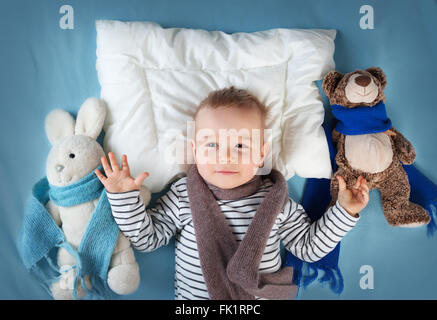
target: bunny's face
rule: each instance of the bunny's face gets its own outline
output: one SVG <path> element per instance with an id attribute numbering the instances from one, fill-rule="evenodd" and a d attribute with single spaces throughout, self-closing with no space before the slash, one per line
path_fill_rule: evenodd
<path id="1" fill-rule="evenodd" d="M 55 109 L 46 117 L 45 126 L 47 136 L 52 145 L 52 148 L 49 153 L 46 165 L 46 174 L 48 182 L 55 186 L 65 186 L 74 183 L 89 174 L 100 165 L 100 158 L 105 156 L 104 150 L 96 140 L 102 129 L 106 114 L 106 108 L 102 100 L 94 98 L 89 98 L 83 104 L 80 109 L 76 120 L 67 112 L 61 109 Z"/>
<path id="2" fill-rule="evenodd" d="M 100 163 L 100 158 L 105 155 L 104 151 L 97 141 L 87 136 L 78 135 L 76 136 L 66 137 L 53 146 L 48 156 L 46 167 L 47 178 L 50 184 L 57 186 L 65 186 L 79 180 L 93 171 Z"/>

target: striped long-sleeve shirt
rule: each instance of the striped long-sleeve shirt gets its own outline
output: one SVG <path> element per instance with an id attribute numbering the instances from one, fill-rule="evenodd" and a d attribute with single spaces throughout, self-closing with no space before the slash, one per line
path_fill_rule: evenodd
<path id="1" fill-rule="evenodd" d="M 197 247 L 195 234 L 187 191 L 187 177 L 183 177 L 172 184 L 168 192 L 157 200 L 154 207 L 146 208 L 138 189 L 122 193 L 107 193 L 115 220 L 123 233 L 137 250 L 144 252 L 149 252 L 167 244 L 171 238 L 175 236 L 175 299 L 208 299 L 209 295 L 202 273 Z M 260 273 L 270 273 L 281 269 L 280 242 L 295 256 L 305 261 L 312 262 L 317 261 L 333 250 L 336 245 L 357 222 L 360 217 L 351 217 L 338 202 L 332 207 L 318 220 L 313 223 L 301 205 L 289 199 L 282 211 L 278 215 L 271 231 L 259 268 Z M 222 212 L 225 216 L 238 241 L 242 240 L 259 205 L 272 186 L 272 180 L 265 178 L 261 187 L 257 192 L 247 197 L 236 200 L 217 200 Z"/>

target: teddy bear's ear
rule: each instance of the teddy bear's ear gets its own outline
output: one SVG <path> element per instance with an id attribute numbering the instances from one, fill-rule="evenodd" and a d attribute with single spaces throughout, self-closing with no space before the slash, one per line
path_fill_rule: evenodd
<path id="1" fill-rule="evenodd" d="M 381 85 L 382 89 L 384 89 L 387 83 L 386 76 L 382 69 L 378 67 L 372 67 L 365 70 L 368 72 L 378 79 Z"/>
<path id="2" fill-rule="evenodd" d="M 95 98 L 88 98 L 82 105 L 78 112 L 75 129 L 75 135 L 85 135 L 90 137 L 94 139 L 97 139 L 103 127 L 107 111 L 104 103 L 102 100 Z"/>
<path id="3" fill-rule="evenodd" d="M 65 137 L 74 135 L 74 131 L 75 121 L 73 117 L 66 111 L 61 109 L 55 109 L 48 114 L 45 119 L 45 131 L 51 145 L 55 145 L 59 141 Z"/>
<path id="4" fill-rule="evenodd" d="M 343 74 L 337 71 L 333 70 L 334 71 L 331 71 L 327 74 L 325 76 L 322 83 L 322 87 L 326 95 L 327 95 L 329 99 L 340 81 L 343 77 Z"/>

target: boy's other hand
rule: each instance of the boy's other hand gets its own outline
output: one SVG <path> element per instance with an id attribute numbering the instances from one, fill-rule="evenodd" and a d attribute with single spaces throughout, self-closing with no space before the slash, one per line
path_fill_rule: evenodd
<path id="1" fill-rule="evenodd" d="M 94 172 L 102 183 L 107 191 L 113 193 L 122 192 L 126 192 L 134 190 L 139 190 L 141 186 L 143 181 L 149 176 L 149 172 L 144 172 L 139 175 L 135 178 L 131 177 L 126 155 L 122 155 L 122 167 L 120 168 L 113 152 L 109 152 L 108 154 L 110 161 L 111 165 L 110 167 L 106 158 L 107 157 L 101 157 L 101 161 L 106 177 L 97 169 Z"/>
<path id="2" fill-rule="evenodd" d="M 361 176 L 359 176 L 355 184 L 349 189 L 347 188 L 345 180 L 342 176 L 336 176 L 339 184 L 338 199 L 340 204 L 350 215 L 355 216 L 362 210 L 365 208 L 369 200 L 369 189 L 367 185 L 367 181 Z"/>

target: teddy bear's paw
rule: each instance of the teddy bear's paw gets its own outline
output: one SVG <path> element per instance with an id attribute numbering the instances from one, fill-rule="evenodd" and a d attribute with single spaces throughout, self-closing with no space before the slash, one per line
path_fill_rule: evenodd
<path id="1" fill-rule="evenodd" d="M 414 228 L 422 226 L 428 224 L 426 223 L 418 222 L 414 222 L 412 223 L 405 224 L 403 225 L 399 225 L 399 227 L 410 228 Z"/>
<path id="2" fill-rule="evenodd" d="M 403 207 L 399 210 L 392 214 L 387 216 L 387 220 L 391 226 L 396 226 L 410 228 L 421 227 L 419 226 L 427 225 L 431 220 L 430 216 L 426 210 L 420 206 L 416 204 L 409 202 L 409 204 Z"/>
<path id="3" fill-rule="evenodd" d="M 129 294 L 133 292 L 138 288 L 140 280 L 139 268 L 137 263 L 133 263 L 129 264 L 122 264 L 115 266 L 109 270 L 107 282 L 111 290 L 120 295 L 124 295 Z"/>
<path id="4" fill-rule="evenodd" d="M 417 220 L 418 221 L 408 222 L 404 224 L 400 224 L 399 227 L 412 228 L 423 226 L 428 224 L 430 221 L 431 220 L 429 215 L 427 213 L 427 217 L 423 217 Z"/>

